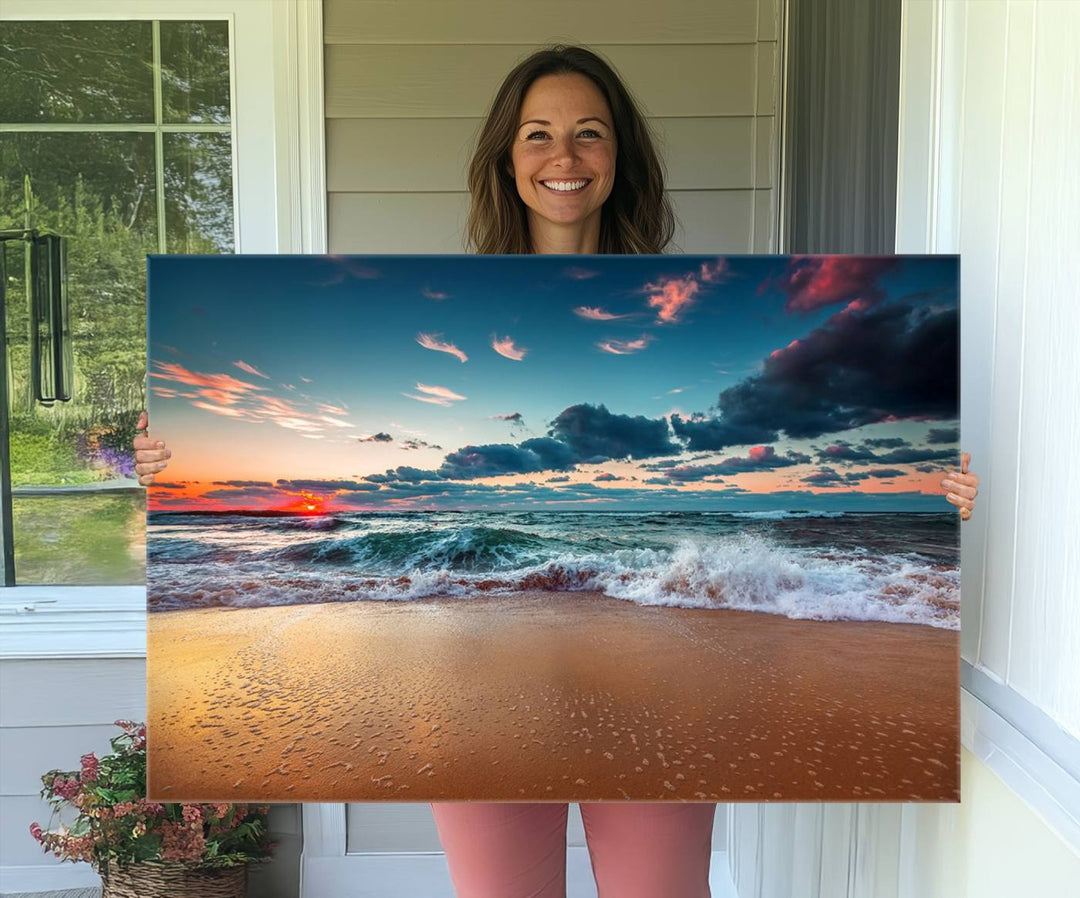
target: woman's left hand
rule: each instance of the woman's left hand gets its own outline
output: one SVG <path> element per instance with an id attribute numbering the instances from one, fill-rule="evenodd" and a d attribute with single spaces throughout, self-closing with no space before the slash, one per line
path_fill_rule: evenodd
<path id="1" fill-rule="evenodd" d="M 979 479 L 977 475 L 968 472 L 970 453 L 961 453 L 961 472 L 950 472 L 946 478 L 941 481 L 941 486 L 946 492 L 947 501 L 958 507 L 961 519 L 966 522 L 971 516 L 976 495 L 977 497 Z"/>

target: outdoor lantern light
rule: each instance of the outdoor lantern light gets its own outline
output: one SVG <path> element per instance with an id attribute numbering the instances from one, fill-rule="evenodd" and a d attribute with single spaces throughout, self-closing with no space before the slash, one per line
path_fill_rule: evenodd
<path id="1" fill-rule="evenodd" d="M 31 351 L 30 355 L 31 381 L 36 400 L 46 405 L 71 400 L 73 388 L 73 357 L 70 332 L 66 263 L 66 239 L 57 235 L 40 233 L 34 230 L 0 231 L 0 244 L 17 239 L 26 245 L 30 261 L 29 281 L 30 333 Z M 4 292 L 7 285 L 5 253 L 0 252 L 0 310 L 3 306 Z"/>
<path id="2" fill-rule="evenodd" d="M 72 394 L 72 371 L 73 365 L 67 296 L 66 257 L 66 244 L 63 238 L 55 235 L 41 235 L 34 238 L 31 244 L 32 317 L 31 322 L 32 347 L 31 358 L 31 376 L 37 400 L 45 404 L 70 401 Z"/>

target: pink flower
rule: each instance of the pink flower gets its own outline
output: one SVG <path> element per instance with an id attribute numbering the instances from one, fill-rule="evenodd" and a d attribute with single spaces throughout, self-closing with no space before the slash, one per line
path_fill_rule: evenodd
<path id="1" fill-rule="evenodd" d="M 81 779 L 85 782 L 92 782 L 97 780 L 99 769 L 99 761 L 93 752 L 81 756 Z"/>
<path id="2" fill-rule="evenodd" d="M 53 791 L 62 798 L 70 801 L 79 791 L 79 782 L 73 779 L 68 779 L 61 777 L 57 777 L 53 782 L 52 787 Z"/>
<path id="3" fill-rule="evenodd" d="M 182 816 L 184 820 L 190 823 L 198 823 L 202 821 L 202 813 L 198 806 L 192 805 L 184 805 L 182 809 Z"/>
<path id="4" fill-rule="evenodd" d="M 30 825 L 30 832 L 32 836 L 36 841 L 41 842 L 43 841 L 43 831 L 40 825 L 36 821 Z"/>
<path id="5" fill-rule="evenodd" d="M 164 805 L 160 803 L 149 801 L 143 797 L 138 800 L 139 810 L 148 817 L 158 817 L 165 813 Z"/>

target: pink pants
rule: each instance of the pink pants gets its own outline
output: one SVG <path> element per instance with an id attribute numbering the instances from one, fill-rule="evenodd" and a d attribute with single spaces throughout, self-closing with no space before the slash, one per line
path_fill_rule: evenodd
<path id="1" fill-rule="evenodd" d="M 580 804 L 591 862 L 600 898 L 710 898 L 708 879 L 715 803 L 653 803 L 592 803 Z M 431 804 L 458 898 L 565 898 L 567 804 L 522 804 L 465 802 Z"/>

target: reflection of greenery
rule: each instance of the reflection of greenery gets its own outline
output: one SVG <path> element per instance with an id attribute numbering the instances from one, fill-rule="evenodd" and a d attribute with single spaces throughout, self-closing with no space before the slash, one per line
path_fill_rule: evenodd
<path id="1" fill-rule="evenodd" d="M 130 468 L 130 444 L 138 411 L 146 406 L 146 254 L 159 252 L 158 207 L 163 206 L 168 252 L 217 253 L 233 249 L 231 138 L 228 132 L 165 135 L 165 197 L 157 192 L 155 134 L 147 132 L 0 132 L 0 229 L 34 228 L 68 237 L 68 280 L 74 365 L 74 400 L 47 408 L 35 402 L 29 380 L 30 350 L 23 243 L 6 243 L 6 322 L 11 419 L 12 480 L 14 486 L 77 484 L 112 478 Z M 68 22 L 6 22 L 0 36 L 0 121 L 17 124 L 72 123 L 154 124 L 151 22 Z M 129 558 L 143 496 L 130 497 L 96 496 L 17 500 L 16 549 L 19 580 L 33 582 L 138 582 L 142 562 Z M 162 79 L 166 121 L 229 123 L 229 55 L 227 22 L 162 22 Z M 52 558 L 60 545 L 65 559 Z"/>
<path id="2" fill-rule="evenodd" d="M 90 189 L 81 173 L 70 186 L 47 181 L 45 191 L 31 195 L 30 203 L 22 202 L 22 178 L 9 179 L 0 174 L 0 228 L 17 227 L 29 218 L 30 225 L 68 236 L 68 278 L 75 371 L 73 401 L 46 408 L 34 402 L 29 378 L 30 364 L 29 323 L 20 243 L 8 243 L 7 318 L 14 484 L 49 482 L 42 475 L 49 471 L 61 475 L 57 482 L 78 482 L 98 478 L 73 474 L 80 466 L 77 440 L 92 429 L 112 447 L 131 439 L 134 414 L 145 405 L 145 252 L 154 250 L 154 231 L 123 215 L 124 201 L 114 193 L 107 199 Z M 0 172 L 19 172 L 19 159 L 37 135 L 6 135 L 0 146 Z M 57 455 L 31 457 L 31 446 Z M 39 438 L 51 431 L 51 444 L 43 443 Z M 126 435 L 117 431 L 126 425 Z"/>
<path id="3" fill-rule="evenodd" d="M 145 582 L 145 492 L 133 490 L 130 494 L 59 496 L 44 499 L 14 499 L 13 506 L 16 558 L 16 568 L 20 583 L 116 584 Z"/>
<path id="4" fill-rule="evenodd" d="M 0 44 L 0 82 L 5 86 L 0 95 L 0 122 L 153 122 L 153 103 L 151 23 L 147 21 L 95 21 L 16 22 L 4 22 Z"/>

